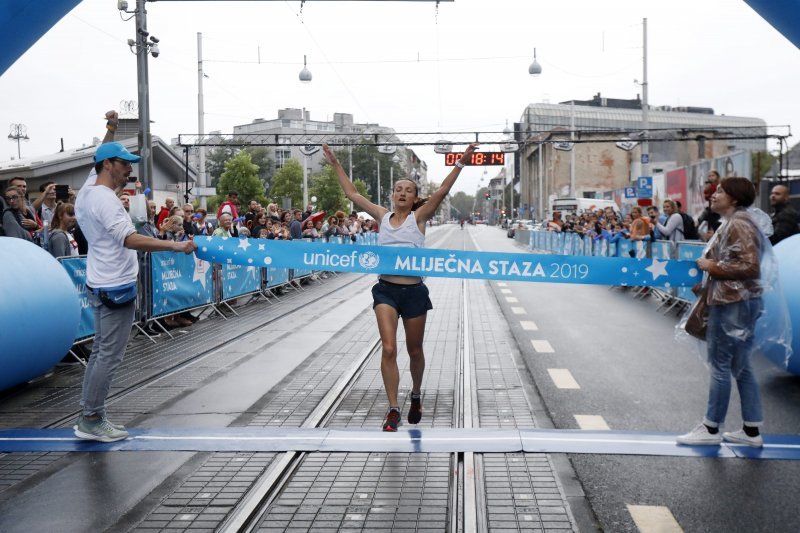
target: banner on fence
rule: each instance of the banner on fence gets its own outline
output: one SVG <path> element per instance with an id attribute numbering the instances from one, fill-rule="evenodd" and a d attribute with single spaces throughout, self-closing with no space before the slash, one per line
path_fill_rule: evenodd
<path id="1" fill-rule="evenodd" d="M 159 316 L 172 313 L 213 303 L 213 286 L 211 266 L 208 262 L 200 259 L 193 254 L 187 254 L 172 252 L 153 252 L 151 256 L 152 302 L 151 316 Z"/>
<path id="2" fill-rule="evenodd" d="M 649 286 L 691 286 L 701 278 L 694 262 L 669 260 L 550 255 L 463 251 L 459 250 L 424 249 L 372 246 L 358 246 L 290 241 L 262 241 L 255 239 L 246 239 L 211 237 L 196 237 L 197 255 L 204 260 L 218 263 L 263 266 L 400 275 L 586 284 Z"/>
<path id="3" fill-rule="evenodd" d="M 254 266 L 245 266 L 234 264 L 223 264 L 220 272 L 222 287 L 222 298 L 225 300 L 246 294 L 256 292 L 260 290 L 261 280 L 261 274 L 260 269 Z"/>
<path id="4" fill-rule="evenodd" d="M 276 287 L 288 283 L 289 279 L 289 270 L 286 268 L 277 268 L 271 267 L 267 269 L 267 288 Z"/>
<path id="5" fill-rule="evenodd" d="M 94 322 L 94 313 L 88 301 L 88 296 L 86 286 L 86 257 L 60 259 L 61 263 L 72 281 L 78 294 L 81 310 L 80 321 L 76 339 L 81 339 L 95 335 Z"/>

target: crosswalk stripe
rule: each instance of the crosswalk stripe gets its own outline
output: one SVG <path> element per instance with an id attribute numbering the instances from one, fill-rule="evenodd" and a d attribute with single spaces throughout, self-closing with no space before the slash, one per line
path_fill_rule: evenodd
<path id="1" fill-rule="evenodd" d="M 568 369 L 560 369 L 552 368 L 547 370 L 556 387 L 562 389 L 579 389 L 581 388 Z"/>
<path id="2" fill-rule="evenodd" d="M 641 533 L 684 533 L 682 529 L 668 508 L 664 506 L 632 505 L 628 504 L 627 507 L 637 527 Z"/>
<path id="3" fill-rule="evenodd" d="M 596 415 L 573 415 L 581 430 L 611 430 L 602 416 Z"/>
<path id="4" fill-rule="evenodd" d="M 531 340 L 533 347 L 537 353 L 554 353 L 555 351 L 551 345 L 548 340 Z"/>

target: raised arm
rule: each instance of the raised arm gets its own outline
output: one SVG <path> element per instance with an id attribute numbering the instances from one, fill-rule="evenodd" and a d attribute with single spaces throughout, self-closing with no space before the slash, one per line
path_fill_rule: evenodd
<path id="1" fill-rule="evenodd" d="M 384 215 L 389 211 L 385 208 L 374 204 L 358 192 L 330 147 L 326 144 L 322 144 L 323 152 L 326 159 L 331 165 L 336 173 L 339 183 L 343 190 L 347 198 L 360 208 L 365 211 L 377 220 L 381 220 Z"/>
<path id="2" fill-rule="evenodd" d="M 106 129 L 107 129 L 106 133 L 102 141 L 102 145 L 103 144 L 114 141 L 115 132 L 118 126 L 118 114 L 115 110 L 111 110 L 105 113 L 105 117 L 107 121 Z"/>
<path id="3" fill-rule="evenodd" d="M 470 159 L 477 148 L 477 143 L 470 143 L 462 156 L 445 179 L 439 189 L 433 193 L 427 202 L 416 210 L 415 218 L 418 222 L 424 222 L 432 218 L 440 205 L 448 195 L 462 169 Z"/>

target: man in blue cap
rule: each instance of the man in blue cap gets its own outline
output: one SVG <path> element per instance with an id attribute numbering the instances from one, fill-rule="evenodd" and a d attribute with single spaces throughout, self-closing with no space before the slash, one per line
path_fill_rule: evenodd
<path id="1" fill-rule="evenodd" d="M 115 370 L 122 361 L 134 319 L 138 271 L 137 251 L 171 251 L 191 253 L 197 248 L 192 241 L 177 242 L 160 240 L 138 234 L 115 192 L 124 187 L 132 171 L 132 163 L 140 162 L 140 157 L 129 152 L 119 143 L 109 142 L 98 146 L 94 156 L 96 176 L 91 175 L 78 194 L 75 207 L 76 216 L 88 243 L 86 278 L 89 302 L 93 309 L 96 329 L 92 350 L 85 372 L 81 402 L 82 411 L 74 428 L 75 435 L 80 438 L 105 442 L 111 442 L 127 438 L 128 434 L 124 427 L 110 422 L 106 417 L 105 402 Z"/>

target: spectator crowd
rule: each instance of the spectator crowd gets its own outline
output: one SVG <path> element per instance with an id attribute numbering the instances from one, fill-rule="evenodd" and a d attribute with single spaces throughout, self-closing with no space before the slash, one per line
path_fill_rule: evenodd
<path id="1" fill-rule="evenodd" d="M 634 241 L 668 240 L 673 242 L 697 240 L 708 241 L 719 228 L 722 222 L 719 214 L 713 212 L 710 207 L 711 198 L 716 190 L 720 178 L 718 173 L 712 169 L 709 173 L 703 192 L 706 205 L 697 219 L 682 211 L 681 202 L 668 199 L 663 202 L 661 211 L 654 205 L 643 207 L 635 206 L 623 217 L 611 207 L 577 214 L 568 214 L 564 217 L 560 211 L 553 212 L 552 219 L 547 221 L 546 229 L 550 231 L 575 233 L 595 241 L 606 240 L 610 245 L 624 238 Z M 773 245 L 782 240 L 800 232 L 800 217 L 790 203 L 790 190 L 787 185 L 777 184 L 772 187 L 770 198 L 772 212 L 773 234 L 770 238 Z"/>

